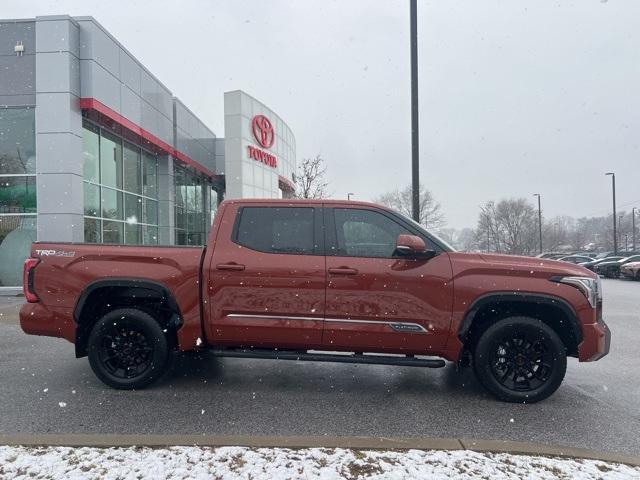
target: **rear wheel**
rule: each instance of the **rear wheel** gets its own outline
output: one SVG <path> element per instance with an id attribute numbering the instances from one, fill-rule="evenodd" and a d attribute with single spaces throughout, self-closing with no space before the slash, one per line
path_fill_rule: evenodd
<path id="1" fill-rule="evenodd" d="M 566 349 L 558 334 L 550 327 L 540 320 L 527 317 L 511 317 L 499 321 L 487 328 L 480 337 L 473 352 L 474 368 L 477 378 L 486 389 L 501 400 L 509 402 L 532 403 L 545 399 L 556 391 L 563 379 L 566 371 Z"/>
<path id="2" fill-rule="evenodd" d="M 160 326 L 151 315 L 136 309 L 118 309 L 104 315 L 93 327 L 88 340 L 88 355 L 91 368 L 99 379 L 109 386 L 119 389 L 136 389 L 145 387 L 157 379 L 164 371 L 167 365 L 170 353 L 167 339 Z"/>

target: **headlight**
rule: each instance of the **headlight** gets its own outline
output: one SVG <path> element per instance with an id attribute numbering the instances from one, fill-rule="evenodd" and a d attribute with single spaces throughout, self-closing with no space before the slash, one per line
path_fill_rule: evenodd
<path id="1" fill-rule="evenodd" d="M 602 290 L 600 277 L 593 278 L 587 277 L 569 276 L 571 277 L 556 277 L 552 278 L 552 281 L 565 284 L 570 285 L 580 290 L 585 296 L 593 308 L 597 307 L 598 302 L 602 300 Z"/>

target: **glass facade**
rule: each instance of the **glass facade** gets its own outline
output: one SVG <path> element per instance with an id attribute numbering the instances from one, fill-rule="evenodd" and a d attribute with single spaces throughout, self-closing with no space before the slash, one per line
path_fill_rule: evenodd
<path id="1" fill-rule="evenodd" d="M 22 107 L 20 108 L 0 108 L 0 286 L 17 286 L 22 284 L 22 265 L 30 250 L 30 243 L 36 240 L 36 183 L 35 176 L 36 166 L 35 143 L 35 111 L 33 107 Z"/>
<path id="2" fill-rule="evenodd" d="M 157 199 L 158 185 L 158 164 L 156 156 L 105 129 L 85 121 L 83 127 L 84 189 L 84 231 L 85 242 L 92 243 L 136 244 L 154 245 L 158 243 L 158 203 Z"/>
<path id="3" fill-rule="evenodd" d="M 175 245 L 203 245 L 206 241 L 206 235 L 210 227 L 210 220 L 206 200 L 205 189 L 210 189 L 210 185 L 204 177 L 196 174 L 185 168 L 175 165 L 174 170 L 175 194 Z"/>

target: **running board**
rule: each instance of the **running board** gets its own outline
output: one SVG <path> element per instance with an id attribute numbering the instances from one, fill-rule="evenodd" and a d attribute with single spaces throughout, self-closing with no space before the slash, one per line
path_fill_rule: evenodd
<path id="1" fill-rule="evenodd" d="M 396 357 L 392 356 L 352 354 L 345 355 L 337 354 L 309 353 L 305 351 L 269 350 L 245 349 L 212 349 L 208 351 L 215 356 L 222 357 L 285 360 L 324 362 L 365 364 L 407 366 L 433 368 L 441 368 L 446 365 L 444 360 L 440 359 L 422 359 L 409 356 Z"/>

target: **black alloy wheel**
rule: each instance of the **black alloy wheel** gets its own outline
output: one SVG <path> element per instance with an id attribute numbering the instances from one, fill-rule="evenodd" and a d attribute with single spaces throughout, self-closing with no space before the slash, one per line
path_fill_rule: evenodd
<path id="1" fill-rule="evenodd" d="M 169 359 L 169 350 L 166 336 L 155 319 L 145 312 L 135 309 L 119 309 L 108 313 L 97 322 L 91 332 L 88 342 L 88 353 L 90 365 L 98 378 L 111 387 L 119 389 L 129 389 L 142 388 L 148 385 L 158 378 L 164 371 Z"/>
<path id="2" fill-rule="evenodd" d="M 490 326 L 481 336 L 474 351 L 474 366 L 476 374 L 483 386 L 500 399 L 509 402 L 534 403 L 548 397 L 560 386 L 566 371 L 566 352 L 564 344 L 555 331 L 541 320 L 525 317 L 512 317 L 498 321 Z"/>

